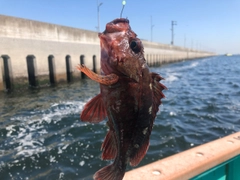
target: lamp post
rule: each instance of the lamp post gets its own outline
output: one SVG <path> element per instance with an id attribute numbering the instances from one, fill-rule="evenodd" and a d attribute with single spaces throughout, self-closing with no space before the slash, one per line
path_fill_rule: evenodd
<path id="1" fill-rule="evenodd" d="M 100 6 L 104 3 L 100 3 L 99 5 L 98 0 L 97 1 L 97 6 L 98 20 L 98 32 L 100 32 Z"/>
<path id="2" fill-rule="evenodd" d="M 172 25 L 171 23 L 172 29 L 171 28 L 172 34 L 172 39 L 171 44 L 174 45 L 174 25 L 177 25 L 177 22 L 176 21 L 172 21 Z"/>
<path id="3" fill-rule="evenodd" d="M 186 35 L 184 33 L 184 48 L 186 48 Z"/>

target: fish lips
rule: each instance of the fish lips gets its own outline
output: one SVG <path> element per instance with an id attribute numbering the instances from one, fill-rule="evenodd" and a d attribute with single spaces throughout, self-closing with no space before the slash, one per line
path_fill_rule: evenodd
<path id="1" fill-rule="evenodd" d="M 130 29 L 129 22 L 129 20 L 124 18 L 118 18 L 114 20 L 108 23 L 107 23 L 105 31 L 102 33 L 112 33 L 125 31 L 129 29 Z"/>

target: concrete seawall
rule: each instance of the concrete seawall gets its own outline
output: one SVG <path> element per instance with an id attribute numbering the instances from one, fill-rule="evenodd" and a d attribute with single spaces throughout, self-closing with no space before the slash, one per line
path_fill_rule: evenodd
<path id="1" fill-rule="evenodd" d="M 83 63 L 88 67 L 99 73 L 100 65 L 100 43 L 96 32 L 68 27 L 40 22 L 18 18 L 0 15 L 0 90 L 18 88 L 24 86 L 41 86 L 63 82 L 68 82 L 82 78 L 80 73 L 76 70 L 75 66 L 78 64 Z M 199 51 L 163 44 L 145 41 L 143 41 L 145 56 L 149 65 L 158 65 L 177 61 L 204 57 L 213 56 L 214 54 L 210 52 Z"/>

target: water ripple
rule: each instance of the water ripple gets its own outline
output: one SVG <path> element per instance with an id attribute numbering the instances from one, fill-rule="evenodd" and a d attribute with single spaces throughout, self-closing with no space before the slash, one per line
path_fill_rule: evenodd
<path id="1" fill-rule="evenodd" d="M 90 80 L 86 79 L 79 83 L 42 90 L 31 90 L 24 92 L 20 92 L 9 94 L 0 94 L 0 126 L 0 174 L 2 179 L 52 179 L 92 179 L 92 174 L 102 167 L 110 163 L 110 161 L 102 161 L 100 148 L 107 131 L 105 121 L 97 124 L 84 123 L 79 120 L 82 109 L 85 103 L 94 96 L 99 93 L 99 85 Z M 169 90 L 165 91 L 166 98 L 164 99 L 156 118 L 152 133 L 149 149 L 140 166 L 185 150 L 238 131 L 240 130 L 240 105 L 239 100 L 240 92 L 239 87 L 240 57 L 236 56 L 228 57 L 221 56 L 217 57 L 201 59 L 165 65 L 159 68 L 152 68 L 152 71 L 160 73 L 166 80 L 162 82 L 167 86 Z M 133 167 L 128 167 L 129 171 Z"/>

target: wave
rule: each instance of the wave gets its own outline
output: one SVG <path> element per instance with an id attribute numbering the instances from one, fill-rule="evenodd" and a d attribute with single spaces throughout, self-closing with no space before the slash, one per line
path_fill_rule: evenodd
<path id="1" fill-rule="evenodd" d="M 164 83 L 166 82 L 167 83 L 171 83 L 178 80 L 180 75 L 181 74 L 173 73 L 169 72 L 168 74 L 167 72 Z"/>
<path id="2" fill-rule="evenodd" d="M 84 106 L 86 102 L 80 101 L 65 101 L 61 102 L 52 104 L 50 108 L 43 110 L 34 111 L 30 111 L 28 115 L 24 114 L 25 115 L 18 115 L 10 118 L 12 123 L 6 126 L 6 133 L 5 146 L 9 148 L 7 151 L 14 151 L 15 156 L 16 158 L 20 156 L 28 157 L 38 153 L 43 152 L 47 150 L 47 148 L 44 144 L 45 140 L 48 136 L 54 135 L 54 132 L 48 128 L 48 124 L 56 125 L 59 121 L 63 121 L 64 117 L 75 115 L 78 117 Z M 68 128 L 85 125 L 84 124 L 80 124 L 76 122 L 72 122 L 74 123 Z M 61 148 L 63 149 L 67 147 L 67 145 L 63 143 L 60 143 Z M 11 150 L 11 147 L 15 148 Z M 59 153 L 61 150 L 59 148 Z"/>
<path id="3" fill-rule="evenodd" d="M 186 65 L 185 65 L 186 62 L 183 63 L 185 64 L 179 63 L 177 66 L 174 66 L 171 68 L 168 67 L 164 73 L 165 68 L 164 70 L 163 68 L 163 70 L 164 71 L 159 74 L 165 74 L 164 77 L 165 77 L 165 81 L 164 82 L 168 83 L 172 83 L 182 78 L 182 76 L 186 70 L 187 70 L 197 67 L 199 65 L 199 61 L 193 61 L 195 62 L 190 62 L 190 64 Z"/>
<path id="4" fill-rule="evenodd" d="M 180 65 L 175 67 L 177 68 L 173 69 L 175 72 L 182 71 L 183 71 L 197 67 L 200 63 L 200 61 L 192 61 L 187 63 L 191 63 L 187 65 L 182 64 L 178 64 Z"/>

